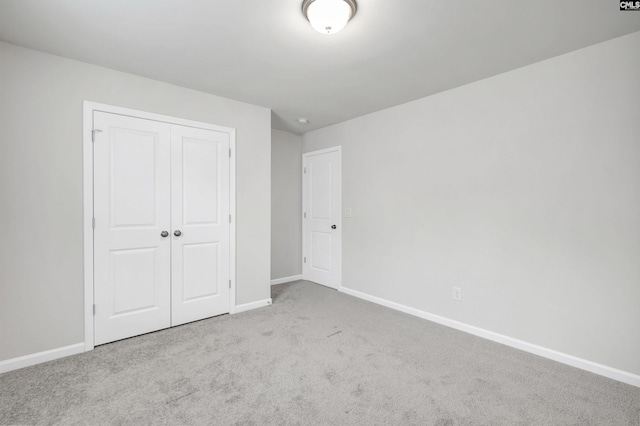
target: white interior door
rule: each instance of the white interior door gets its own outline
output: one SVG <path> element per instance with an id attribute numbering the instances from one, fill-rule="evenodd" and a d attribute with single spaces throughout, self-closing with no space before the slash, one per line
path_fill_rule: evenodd
<path id="1" fill-rule="evenodd" d="M 93 145 L 94 251 L 94 345 L 101 344 L 229 312 L 230 308 L 231 242 L 230 133 L 173 124 L 112 113 L 93 111 L 94 141 Z"/>
<path id="2" fill-rule="evenodd" d="M 341 284 L 341 151 L 339 146 L 329 149 L 307 153 L 303 155 L 303 275 L 304 279 L 309 280 L 330 287 L 338 289 Z"/>
<path id="3" fill-rule="evenodd" d="M 174 125 L 171 129 L 172 195 L 172 326 L 229 312 L 230 271 L 229 260 L 230 227 L 229 210 L 229 157 L 230 141 L 228 133 Z"/>
<path id="4" fill-rule="evenodd" d="M 94 111 L 94 128 L 102 130 L 95 134 L 94 153 L 94 255 L 95 345 L 168 327 L 170 323 L 170 267 L 171 239 L 162 236 L 162 231 L 170 231 L 170 124 Z"/>

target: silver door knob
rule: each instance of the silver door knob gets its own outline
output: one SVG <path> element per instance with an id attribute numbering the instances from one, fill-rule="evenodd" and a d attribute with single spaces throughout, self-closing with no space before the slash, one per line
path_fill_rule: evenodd
<path id="1" fill-rule="evenodd" d="M 335 224 L 331 226 L 331 229 L 336 229 L 337 227 Z"/>
<path id="2" fill-rule="evenodd" d="M 176 230 L 175 232 L 174 230 L 174 236 L 178 237 L 182 235 L 181 231 L 180 230 Z"/>
<path id="3" fill-rule="evenodd" d="M 161 232 L 161 237 L 166 238 L 169 234 L 166 230 Z"/>

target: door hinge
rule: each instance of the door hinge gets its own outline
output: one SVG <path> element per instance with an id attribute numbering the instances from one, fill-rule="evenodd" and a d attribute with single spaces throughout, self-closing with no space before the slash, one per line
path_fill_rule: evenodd
<path id="1" fill-rule="evenodd" d="M 303 170 L 304 174 L 308 173 L 307 172 L 306 167 L 304 167 Z"/>
<path id="2" fill-rule="evenodd" d="M 232 152 L 230 148 L 229 150 L 229 158 L 231 158 L 232 154 Z"/>
<path id="3" fill-rule="evenodd" d="M 307 215 L 305 211 L 304 213 L 304 217 L 306 220 Z"/>
<path id="4" fill-rule="evenodd" d="M 95 217 L 92 217 L 92 229 L 95 229 Z"/>
<path id="5" fill-rule="evenodd" d="M 233 222 L 232 221 L 232 216 L 230 213 L 229 218 L 229 223 Z"/>
<path id="6" fill-rule="evenodd" d="M 306 257 L 304 257 L 304 263 L 306 263 L 307 259 L 306 261 Z"/>
<path id="7" fill-rule="evenodd" d="M 95 317 L 96 310 L 96 306 L 97 305 L 93 304 L 93 314 Z"/>
<path id="8" fill-rule="evenodd" d="M 93 129 L 92 132 L 92 142 L 95 142 L 95 136 L 96 132 L 102 132 L 102 130 L 97 129 Z"/>
<path id="9" fill-rule="evenodd" d="M 231 280 L 229 280 L 229 288 L 231 288 Z"/>

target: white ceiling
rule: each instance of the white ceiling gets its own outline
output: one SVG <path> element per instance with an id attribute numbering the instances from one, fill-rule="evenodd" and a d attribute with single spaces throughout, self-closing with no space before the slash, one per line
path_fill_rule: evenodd
<path id="1" fill-rule="evenodd" d="M 640 30 L 640 12 L 619 12 L 618 0 L 358 0 L 359 11 L 344 31 L 328 37 L 315 32 L 300 12 L 301 0 L 0 0 L 0 40 L 58 55 L 119 70 L 234 99 L 271 108 L 274 128 L 301 133 L 423 97 L 626 34 Z M 306 117 L 312 122 L 305 126 L 296 123 L 297 117 Z"/>

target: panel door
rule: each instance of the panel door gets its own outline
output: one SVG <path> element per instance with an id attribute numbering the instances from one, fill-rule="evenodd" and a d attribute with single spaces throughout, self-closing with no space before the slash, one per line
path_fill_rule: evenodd
<path id="1" fill-rule="evenodd" d="M 229 281 L 230 277 L 229 252 L 230 239 L 229 208 L 229 169 L 230 165 L 229 152 L 230 144 L 229 133 L 172 125 L 171 131 L 172 187 L 172 326 L 229 312 Z"/>
<path id="2" fill-rule="evenodd" d="M 162 235 L 162 231 L 170 231 L 170 126 L 165 123 L 94 111 L 95 134 L 94 151 L 94 298 L 95 304 L 94 341 L 96 345 L 138 335 L 170 326 L 170 265 L 171 239 Z"/>
<path id="3" fill-rule="evenodd" d="M 333 288 L 339 288 L 341 281 L 341 161 L 340 152 L 337 148 L 304 154 L 303 190 L 304 194 L 303 218 L 304 228 L 304 252 L 303 275 L 305 279 Z"/>

